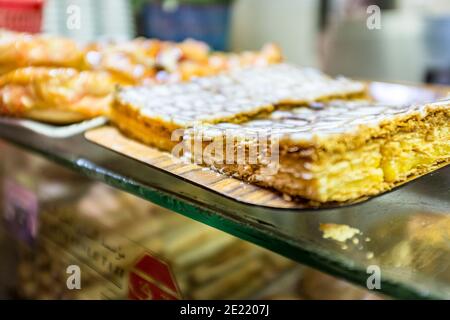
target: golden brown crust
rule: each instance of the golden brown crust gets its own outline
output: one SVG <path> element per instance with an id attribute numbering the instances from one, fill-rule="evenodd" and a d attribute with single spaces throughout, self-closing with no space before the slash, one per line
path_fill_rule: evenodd
<path id="1" fill-rule="evenodd" d="M 113 106 L 110 112 L 110 120 L 123 132 L 127 135 L 149 145 L 158 147 L 164 150 L 171 150 L 179 141 L 172 141 L 172 132 L 180 128 L 174 124 L 164 123 L 157 119 L 149 119 L 142 117 L 140 117 L 137 111 L 131 107 L 121 104 L 114 100 Z"/>
<path id="2" fill-rule="evenodd" d="M 59 69 L 40 67 L 29 67 L 16 70 L 0 77 L 0 114 L 18 117 L 26 117 L 51 122 L 70 122 L 75 119 L 79 120 L 107 114 L 110 105 L 115 84 L 111 76 L 102 72 L 80 71 L 65 68 Z"/>
<path id="3" fill-rule="evenodd" d="M 240 123 L 269 114 L 277 108 L 288 108 L 287 104 L 298 105 L 308 105 L 313 102 L 324 101 L 337 97 L 343 98 L 364 95 L 366 88 L 364 84 L 343 78 L 331 78 L 317 70 L 306 68 L 300 68 L 286 64 L 277 64 L 269 66 L 243 69 L 212 77 L 194 79 L 191 83 L 174 84 L 152 87 L 144 86 L 120 89 L 115 97 L 113 122 L 124 131 L 146 143 L 164 150 L 174 145 L 169 141 L 171 132 L 176 129 L 186 129 L 198 124 L 214 124 L 222 122 Z M 155 141 L 146 135 L 160 136 Z"/>
<path id="4" fill-rule="evenodd" d="M 86 48 L 83 67 L 89 70 L 102 70 L 110 72 L 125 83 L 129 85 L 170 83 L 190 80 L 194 77 L 205 77 L 247 66 L 272 64 L 281 62 L 282 58 L 281 51 L 275 44 L 266 44 L 260 51 L 237 53 L 210 52 L 210 48 L 205 43 L 189 39 L 179 43 L 149 39 L 139 38 L 128 42 L 120 43 L 92 44 Z"/>

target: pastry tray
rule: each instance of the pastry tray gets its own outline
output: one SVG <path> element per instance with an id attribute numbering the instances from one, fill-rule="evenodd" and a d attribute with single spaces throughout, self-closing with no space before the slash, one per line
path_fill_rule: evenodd
<path id="1" fill-rule="evenodd" d="M 145 145 L 125 136 L 117 129 L 111 126 L 104 126 L 86 132 L 85 136 L 87 140 L 125 156 L 174 175 L 179 178 L 240 202 L 247 204 L 274 208 L 287 209 L 328 208 L 345 206 L 362 202 L 368 200 L 367 196 L 351 202 L 321 204 L 299 199 L 293 201 L 276 192 L 229 177 L 204 167 L 183 161 L 174 157 L 170 154 Z M 421 102 L 430 102 L 447 97 L 447 88 L 435 86 L 418 86 L 378 82 L 367 82 L 370 95 L 375 101 L 386 103 L 401 104 Z M 408 182 L 420 177 L 415 177 L 396 186 L 393 190 Z"/>
<path id="2" fill-rule="evenodd" d="M 147 146 L 125 136 L 117 129 L 111 126 L 106 126 L 93 129 L 85 133 L 86 139 L 101 146 L 128 157 L 173 175 L 179 178 L 245 204 L 262 206 L 266 207 L 282 209 L 308 209 L 341 207 L 359 203 L 366 201 L 371 198 L 365 197 L 351 202 L 322 204 L 299 199 L 287 199 L 279 193 L 266 188 L 244 182 L 235 178 L 222 174 L 205 167 L 190 163 L 175 157 L 168 153 Z M 419 176 L 398 185 L 390 191 L 394 190 L 404 184 L 419 178 Z M 449 163 L 444 163 L 439 168 L 446 166 Z"/>

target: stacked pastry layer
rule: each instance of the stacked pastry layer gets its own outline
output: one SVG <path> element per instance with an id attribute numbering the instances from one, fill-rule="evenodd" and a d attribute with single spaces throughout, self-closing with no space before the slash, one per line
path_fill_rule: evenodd
<path id="1" fill-rule="evenodd" d="M 188 83 L 149 87 L 131 87 L 122 89 L 118 93 L 111 111 L 111 119 L 117 126 L 130 135 L 146 143 L 165 150 L 170 150 L 178 143 L 184 129 L 203 123 L 217 123 L 226 121 L 235 123 L 244 122 L 252 117 L 268 114 L 280 106 L 295 105 L 305 105 L 311 102 L 362 95 L 365 91 L 365 86 L 361 83 L 344 78 L 331 78 L 317 70 L 306 68 L 301 68 L 286 64 L 276 64 L 271 66 L 246 68 L 218 76 L 212 77 L 197 78 Z"/>
<path id="2" fill-rule="evenodd" d="M 219 76 L 195 79 L 189 83 L 151 87 L 125 88 L 119 92 L 112 109 L 112 120 L 122 131 L 148 144 L 184 157 L 246 181 L 272 188 L 289 196 L 301 197 L 320 202 L 349 201 L 383 192 L 407 180 L 430 171 L 449 161 L 450 154 L 449 101 L 419 105 L 389 105 L 354 99 L 364 95 L 364 84 L 343 78 L 331 78 L 316 70 L 299 68 L 284 63 L 265 67 L 243 69 Z"/>
<path id="3" fill-rule="evenodd" d="M 428 172 L 450 161 L 450 100 L 430 104 L 406 106 L 386 105 L 365 101 L 331 101 L 331 102 L 302 107 L 287 111 L 277 111 L 263 119 L 254 120 L 241 124 L 222 123 L 214 125 L 200 125 L 186 131 L 184 135 L 184 149 L 198 163 L 208 165 L 222 172 L 256 184 L 273 188 L 290 196 L 297 196 L 321 202 L 354 200 L 361 197 L 373 195 L 388 190 L 402 182 Z"/>

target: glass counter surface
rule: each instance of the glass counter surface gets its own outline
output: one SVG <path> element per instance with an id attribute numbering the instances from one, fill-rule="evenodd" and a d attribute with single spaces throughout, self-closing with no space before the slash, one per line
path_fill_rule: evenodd
<path id="1" fill-rule="evenodd" d="M 191 218 L 281 254 L 294 260 L 363 286 L 380 287 L 376 291 L 395 298 L 427 298 L 450 299 L 450 165 L 392 191 L 360 204 L 340 208 L 308 210 L 277 209 L 248 205 L 220 195 L 149 166 L 88 142 L 82 135 L 61 139 L 46 137 L 23 128 L 2 124 L 0 128 L 0 138 L 41 155 L 93 179 L 100 180 L 112 186 L 126 191 Z M 319 228 L 322 223 L 344 224 L 357 229 L 361 232 L 344 243 L 331 239 L 325 239 Z"/>

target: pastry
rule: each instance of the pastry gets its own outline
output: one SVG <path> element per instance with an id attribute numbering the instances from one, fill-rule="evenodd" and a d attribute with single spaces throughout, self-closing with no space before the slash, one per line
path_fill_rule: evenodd
<path id="1" fill-rule="evenodd" d="M 253 65 L 263 65 L 278 63 L 282 60 L 281 50 L 271 43 L 263 47 L 260 51 L 237 53 L 210 52 L 210 48 L 205 43 L 189 39 L 179 43 L 141 38 L 127 42 L 102 44 L 98 42 L 87 47 L 84 57 L 84 68 L 91 70 L 104 70 L 113 74 L 125 83 L 132 85 L 143 85 L 180 82 L 189 80 L 194 77 L 201 77 L 213 75 L 223 72 Z"/>
<path id="2" fill-rule="evenodd" d="M 365 86 L 361 83 L 342 78 L 331 78 L 314 69 L 300 68 L 285 64 L 275 64 L 270 66 L 239 69 L 219 76 L 192 79 L 191 82 L 148 87 L 129 87 L 123 88 L 116 94 L 116 98 L 111 111 L 111 120 L 123 131 L 131 136 L 148 144 L 164 150 L 170 150 L 178 143 L 179 133 L 178 129 L 185 129 L 200 123 L 216 123 L 225 121 L 234 122 L 243 122 L 252 117 L 273 111 L 276 106 L 306 104 L 317 101 L 338 97 L 345 97 L 364 94 Z"/>
<path id="3" fill-rule="evenodd" d="M 211 51 L 205 43 L 193 40 L 186 40 L 180 43 L 170 42 L 151 39 L 136 39 L 131 41 L 114 43 L 98 43 L 82 46 L 72 40 L 53 36 L 0 31 L 0 115 L 30 118 L 51 123 L 71 123 L 101 115 L 108 115 L 114 85 L 150 85 L 186 81 L 194 77 L 212 75 L 250 65 L 264 65 L 281 62 L 282 57 L 279 48 L 269 44 L 260 51 L 237 54 L 228 54 Z"/>
<path id="4" fill-rule="evenodd" d="M 450 100 L 427 104 L 404 106 L 382 104 L 366 101 L 348 101 L 336 100 L 325 103 L 317 103 L 307 107 L 301 107 L 290 110 L 279 110 L 264 119 L 259 119 L 240 124 L 224 123 L 212 125 L 199 125 L 185 131 L 182 151 L 197 163 L 209 166 L 223 173 L 254 183 L 280 191 L 289 197 L 296 196 L 320 202 L 342 202 L 375 195 L 388 190 L 408 180 L 431 171 L 450 162 Z"/>
<path id="5" fill-rule="evenodd" d="M 2 30 L 0 33 L 0 75 L 19 68 L 30 66 L 63 67 L 80 68 L 83 60 L 84 49 L 74 41 L 70 39 L 46 35 L 35 35 L 24 33 L 20 33 Z"/>
<path id="6" fill-rule="evenodd" d="M 15 70 L 0 77 L 0 115 L 29 118 L 52 123 L 69 123 L 106 114 L 110 105 L 116 81 L 108 74 L 103 72 L 83 71 L 67 68 L 28 67 Z"/>

